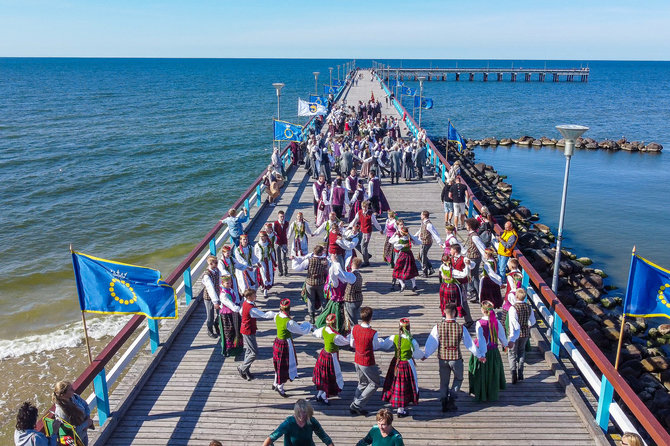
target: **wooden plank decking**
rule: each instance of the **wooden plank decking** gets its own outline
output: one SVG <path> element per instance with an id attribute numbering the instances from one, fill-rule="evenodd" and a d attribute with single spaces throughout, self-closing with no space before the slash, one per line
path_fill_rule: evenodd
<path id="1" fill-rule="evenodd" d="M 137 398 L 111 434 L 106 445 L 206 445 L 211 439 L 218 439 L 226 445 L 260 444 L 285 417 L 291 414 L 296 398 L 313 398 L 312 369 L 322 345 L 322 340 L 307 336 L 296 339 L 299 379 L 284 386 L 291 397 L 284 399 L 272 390 L 272 349 L 275 333 L 273 321 L 259 321 L 259 358 L 251 368 L 257 378 L 249 383 L 238 376 L 234 358 L 223 359 L 216 341 L 208 338 L 204 325 L 204 306 L 198 301 L 198 306 L 144 386 L 137 390 Z M 594 444 L 594 440 L 534 343 L 528 357 L 524 381 L 516 385 L 508 384 L 497 403 L 477 403 L 467 393 L 467 372 L 458 403 L 458 412 L 445 414 L 440 412 L 438 365 L 434 357 L 417 365 L 420 390 L 420 404 L 410 409 L 411 416 L 393 421 L 408 445 L 467 444 L 506 445 L 535 444 Z M 372 265 L 363 270 L 365 304 L 375 308 L 373 326 L 384 337 L 397 333 L 397 319 L 404 316 L 410 316 L 413 333 L 423 347 L 427 334 L 440 317 L 437 278 L 417 279 L 419 293 L 389 291 L 391 271 L 381 260 L 383 238 L 374 233 L 371 241 Z M 326 407 L 314 402 L 315 414 L 336 445 L 353 445 L 375 424 L 374 411 L 384 406 L 379 389 L 370 404 L 371 416 L 351 417 L 348 410 L 356 384 L 352 351 L 343 350 L 340 357 L 345 383 L 344 391 Z M 433 221 L 440 227 L 443 213 L 440 198 L 440 186 L 431 176 L 424 180 L 391 185 L 384 179 L 384 190 L 392 206 L 414 231 L 418 230 L 420 210 L 427 209 L 434 215 Z M 265 221 L 275 219 L 277 210 L 283 209 L 291 220 L 299 209 L 312 219 L 311 181 L 300 167 L 286 188 L 277 207 L 265 209 L 250 231 L 254 235 Z M 259 306 L 265 310 L 276 310 L 280 299 L 288 297 L 292 299 L 294 316 L 299 322 L 306 318 L 306 308 L 299 296 L 304 274 L 291 273 L 288 277 L 279 277 L 267 300 L 259 296 Z M 370 97 L 371 90 L 383 102 L 384 95 L 380 87 L 366 76 L 347 93 L 347 102 L 351 104 Z M 376 359 L 385 375 L 391 357 L 391 353 L 379 352 Z M 439 246 L 430 251 L 436 265 Z M 384 104 L 384 113 L 393 114 L 392 109 Z M 466 366 L 470 353 L 464 350 Z M 502 356 L 507 371 L 506 357 Z"/>

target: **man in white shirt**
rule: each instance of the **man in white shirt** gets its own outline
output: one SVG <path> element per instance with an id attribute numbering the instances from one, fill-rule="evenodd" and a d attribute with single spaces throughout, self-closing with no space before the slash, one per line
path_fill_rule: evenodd
<path id="1" fill-rule="evenodd" d="M 513 385 L 519 380 L 524 380 L 523 371 L 525 359 L 526 345 L 530 336 L 530 329 L 536 322 L 533 310 L 529 303 L 525 302 L 526 296 L 526 290 L 520 287 L 516 292 L 516 301 L 514 305 L 510 307 L 508 314 L 509 318 L 509 329 L 511 333 L 509 338 L 510 346 L 508 350 L 508 359 L 510 366 L 512 381 Z"/>
<path id="2" fill-rule="evenodd" d="M 208 269 L 204 273 L 201 280 L 204 287 L 203 296 L 206 312 L 206 323 L 208 334 L 211 339 L 220 336 L 218 324 L 215 323 L 220 307 L 221 275 L 218 266 L 218 259 L 213 255 L 208 255 L 207 260 Z"/>
<path id="3" fill-rule="evenodd" d="M 437 231 L 432 223 L 429 219 L 429 211 L 425 210 L 421 214 L 421 221 L 422 221 L 420 230 L 415 233 L 415 237 L 419 238 L 422 244 L 420 254 L 420 258 L 424 277 L 427 277 L 435 272 L 428 257 L 428 252 L 434 241 L 439 245 L 442 243 Z"/>

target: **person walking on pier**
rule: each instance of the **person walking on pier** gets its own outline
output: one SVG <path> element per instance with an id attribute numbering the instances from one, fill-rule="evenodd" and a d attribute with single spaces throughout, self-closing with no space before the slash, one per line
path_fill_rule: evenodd
<path id="1" fill-rule="evenodd" d="M 500 236 L 498 242 L 498 273 L 501 277 L 505 277 L 506 273 L 507 264 L 510 258 L 512 257 L 514 249 L 518 240 L 518 235 L 514 228 L 512 222 L 508 221 L 504 224 L 504 231 Z"/>
<path id="2" fill-rule="evenodd" d="M 280 276 L 288 276 L 288 232 L 289 224 L 285 219 L 285 212 L 281 209 L 277 215 L 277 220 L 272 223 L 273 229 L 276 235 L 275 246 L 275 254 Z"/>
<path id="3" fill-rule="evenodd" d="M 392 426 L 393 418 L 392 412 L 387 409 L 380 409 L 376 416 L 376 420 L 377 424 L 371 428 L 367 435 L 358 442 L 356 446 L 364 446 L 368 445 L 375 446 L 404 446 L 402 435 Z"/>
<path id="4" fill-rule="evenodd" d="M 249 381 L 255 378 L 250 371 L 250 367 L 256 359 L 258 352 L 258 346 L 256 338 L 257 327 L 257 323 L 256 319 L 270 319 L 274 318 L 276 313 L 270 311 L 265 313 L 256 307 L 256 290 L 249 289 L 244 292 L 244 301 L 240 307 L 241 321 L 240 332 L 242 336 L 245 353 L 243 362 L 238 368 L 238 372 L 242 378 Z"/>
<path id="5" fill-rule="evenodd" d="M 237 209 L 231 208 L 228 212 L 228 216 L 220 221 L 228 226 L 229 234 L 232 242 L 235 247 L 239 246 L 240 238 L 243 233 L 243 228 L 242 224 L 248 221 L 248 212 L 246 208 L 243 208 L 242 213 L 244 215 L 238 215 Z"/>
<path id="6" fill-rule="evenodd" d="M 389 340 L 379 339 L 377 331 L 371 328 L 370 324 L 373 316 L 373 308 L 365 306 L 360 309 L 361 323 L 354 326 L 350 335 L 350 347 L 355 349 L 354 363 L 358 378 L 358 385 L 356 390 L 354 399 L 350 406 L 350 413 L 353 415 L 367 415 L 368 411 L 365 408 L 366 403 L 380 385 L 380 379 L 381 375 L 379 367 L 375 361 L 374 350 L 389 350 L 394 344 Z"/>
<path id="7" fill-rule="evenodd" d="M 445 182 L 441 194 L 441 201 L 443 202 L 445 217 L 444 215 L 445 226 L 453 223 L 458 224 L 452 221 L 454 210 L 454 204 L 450 194 L 450 190 L 452 183 L 448 182 Z"/>
<path id="8" fill-rule="evenodd" d="M 417 175 L 419 180 L 423 180 L 424 170 L 427 158 L 427 150 L 424 142 L 422 142 L 416 148 L 413 156 L 415 165 L 417 170 Z"/>
<path id="9" fill-rule="evenodd" d="M 235 259 L 241 267 L 236 270 L 239 291 L 242 293 L 248 289 L 257 289 L 257 278 L 258 259 L 254 254 L 254 250 L 249 245 L 248 234 L 241 234 L 239 245 L 235 250 Z"/>
<path id="10" fill-rule="evenodd" d="M 388 240 L 393 246 L 395 257 L 395 261 L 392 278 L 400 283 L 400 292 L 404 291 L 406 286 L 405 283 L 407 280 L 411 280 L 412 290 L 417 292 L 415 277 L 419 275 L 412 249 L 412 242 L 421 246 L 421 241 L 410 234 L 404 224 L 400 221 L 396 233 Z M 392 288 L 395 286 L 392 283 Z"/>
<path id="11" fill-rule="evenodd" d="M 290 299 L 282 299 L 280 302 L 280 312 L 274 316 L 277 333 L 273 346 L 273 362 L 275 374 L 272 389 L 276 391 L 283 397 L 288 397 L 284 389 L 284 385 L 288 380 L 292 381 L 298 376 L 297 361 L 293 341 L 293 335 L 305 335 L 311 332 L 312 326 L 310 322 L 297 323 L 290 317 L 290 310 L 291 304 Z"/>
<path id="12" fill-rule="evenodd" d="M 419 398 L 419 390 L 415 359 L 421 359 L 424 355 L 417 342 L 413 337 L 410 330 L 410 322 L 408 318 L 402 318 L 399 322 L 399 334 L 388 338 L 395 348 L 395 356 L 389 366 L 384 383 L 382 400 L 390 403 L 392 407 L 397 409 L 398 416 L 402 418 L 408 415 L 406 408 L 411 404 L 418 404 Z"/>
<path id="13" fill-rule="evenodd" d="M 203 299 L 206 311 L 206 321 L 207 331 L 210 338 L 215 338 L 219 336 L 219 329 L 216 323 L 216 319 L 220 306 L 221 276 L 218 267 L 218 259 L 214 255 L 209 255 L 206 260 L 208 268 L 203 274 L 201 281 L 204 287 L 203 294 Z"/>
<path id="14" fill-rule="evenodd" d="M 276 263 L 275 252 L 272 244 L 269 239 L 267 232 L 263 230 L 259 234 L 259 239 L 254 248 L 254 254 L 258 263 L 258 284 L 263 290 L 264 297 L 267 298 L 268 292 L 274 284 L 274 271 L 276 267 Z"/>
<path id="15" fill-rule="evenodd" d="M 298 212 L 296 215 L 296 220 L 290 224 L 287 235 L 287 241 L 293 236 L 292 250 L 291 255 L 297 257 L 301 257 L 308 254 L 308 234 L 314 236 L 308 224 L 305 220 L 302 212 Z"/>
<path id="16" fill-rule="evenodd" d="M 321 425 L 313 416 L 313 409 L 309 402 L 303 399 L 296 400 L 294 408 L 294 415 L 286 418 L 270 435 L 264 442 L 262 446 L 272 446 L 276 440 L 284 436 L 284 445 L 292 446 L 307 445 L 314 445 L 313 437 L 314 433 L 326 446 L 334 446 L 332 441 L 321 426 Z"/>
<path id="17" fill-rule="evenodd" d="M 349 338 L 342 335 L 336 330 L 337 320 L 337 316 L 331 313 L 325 319 L 326 325 L 314 331 L 313 335 L 324 340 L 324 346 L 320 353 L 315 365 L 313 372 L 313 381 L 317 390 L 316 400 L 326 405 L 330 404 L 328 398 L 339 394 L 343 388 L 344 382 L 339 361 L 339 347 L 349 345 Z"/>
<path id="18" fill-rule="evenodd" d="M 440 384 L 440 393 L 442 412 L 458 410 L 455 404 L 463 379 L 464 366 L 460 347 L 462 342 L 473 355 L 477 356 L 478 350 L 467 329 L 459 324 L 456 320 L 456 305 L 450 303 L 444 308 L 445 318 L 433 327 L 426 342 L 424 349 L 425 356 L 422 361 L 428 358 L 436 351 L 438 352 Z M 453 371 L 454 377 L 451 387 L 448 385 Z"/>
<path id="19" fill-rule="evenodd" d="M 358 223 L 362 234 L 362 238 L 360 241 L 361 247 L 361 251 L 363 258 L 363 263 L 361 266 L 366 267 L 370 265 L 369 260 L 370 256 L 368 248 L 372 233 L 372 229 L 373 227 L 383 235 L 383 231 L 376 218 L 376 214 L 371 211 L 371 203 L 368 201 L 363 201 L 360 209 L 348 227 L 351 228 Z"/>
<path id="20" fill-rule="evenodd" d="M 430 213 L 426 210 L 421 212 L 421 229 L 415 233 L 415 237 L 418 237 L 421 241 L 420 259 L 424 277 L 427 277 L 435 272 L 428 256 L 429 250 L 435 241 L 440 246 L 442 243 L 437 231 L 429 218 Z"/>
<path id="21" fill-rule="evenodd" d="M 450 197 L 453 201 L 454 211 L 454 224 L 459 230 L 463 229 L 466 216 L 466 202 L 468 198 L 467 195 L 467 186 L 463 183 L 463 179 L 458 176 L 450 188 Z"/>
<path id="22" fill-rule="evenodd" d="M 523 374 L 526 351 L 526 345 L 530 337 L 530 329 L 536 322 L 533 310 L 530 305 L 525 301 L 526 297 L 526 290 L 520 287 L 516 292 L 516 301 L 509 311 L 509 327 L 511 333 L 509 339 L 510 347 L 508 350 L 508 358 L 511 374 L 512 384 L 516 384 L 517 380 L 521 381 L 525 378 Z"/>

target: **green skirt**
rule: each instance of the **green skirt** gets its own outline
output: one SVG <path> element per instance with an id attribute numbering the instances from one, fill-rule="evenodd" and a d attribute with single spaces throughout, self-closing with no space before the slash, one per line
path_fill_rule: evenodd
<path id="1" fill-rule="evenodd" d="M 503 366 L 501 356 L 499 351 L 496 347 L 495 349 L 489 349 L 486 354 L 486 362 L 482 363 L 477 360 L 476 356 L 472 355 L 469 364 L 469 393 L 474 395 L 476 400 L 481 401 L 497 401 L 499 396 L 499 390 L 506 388 L 506 384 Z"/>
<path id="2" fill-rule="evenodd" d="M 343 302 L 336 302 L 332 300 L 329 300 L 320 315 L 315 318 L 315 326 L 318 328 L 324 327 L 326 324 L 326 319 L 329 314 L 333 313 L 336 317 L 336 328 L 337 332 L 341 334 L 345 333 L 345 327 L 344 306 Z"/>

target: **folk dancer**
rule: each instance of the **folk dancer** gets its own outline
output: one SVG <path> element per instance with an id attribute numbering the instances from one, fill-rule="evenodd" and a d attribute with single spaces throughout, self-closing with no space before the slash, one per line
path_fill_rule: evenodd
<path id="1" fill-rule="evenodd" d="M 380 216 L 382 212 L 391 209 L 381 188 L 381 181 L 375 170 L 371 170 L 369 175 L 368 188 L 368 195 L 372 210 L 376 214 Z"/>
<path id="2" fill-rule="evenodd" d="M 443 317 L 446 317 L 446 307 L 450 304 L 454 304 L 457 310 L 458 317 L 463 317 L 468 312 L 463 310 L 463 298 L 460 285 L 457 279 L 454 277 L 453 272 L 452 259 L 450 255 L 444 254 L 442 257 L 442 263 L 439 269 L 438 273 L 440 280 L 440 287 L 439 291 L 440 303 L 440 307 Z"/>
<path id="3" fill-rule="evenodd" d="M 363 259 L 358 258 L 354 258 L 351 263 L 351 269 L 350 273 L 355 276 L 355 281 L 351 283 L 347 282 L 344 294 L 344 311 L 347 323 L 345 324 L 349 329 L 348 331 L 357 324 L 360 317 L 360 311 L 363 301 L 362 287 L 363 283 L 362 275 L 359 270 Z"/>
<path id="4" fill-rule="evenodd" d="M 277 330 L 277 335 L 273 345 L 273 362 L 275 374 L 272 389 L 276 391 L 283 397 L 288 397 L 284 389 L 284 383 L 289 380 L 292 381 L 298 376 L 297 359 L 293 343 L 293 335 L 305 335 L 311 332 L 312 325 L 307 321 L 300 324 L 296 323 L 290 316 L 290 299 L 282 299 L 280 302 L 280 312 L 276 314 L 274 318 Z"/>
<path id="5" fill-rule="evenodd" d="M 324 240 L 323 238 L 324 243 L 328 243 L 329 234 L 334 227 L 339 227 L 341 221 L 337 217 L 336 212 L 329 212 L 328 219 L 319 224 L 316 229 L 311 235 L 314 236 L 324 233 Z"/>
<path id="6" fill-rule="evenodd" d="M 243 267 L 235 259 L 233 254 L 235 247 L 230 245 L 224 245 L 222 248 L 220 257 L 217 266 L 221 276 L 230 276 L 232 279 L 232 288 L 239 294 L 239 289 L 237 281 L 236 271 Z"/>
<path id="7" fill-rule="evenodd" d="M 220 335 L 218 326 L 216 323 L 216 316 L 220 308 L 221 276 L 217 267 L 218 259 L 212 255 L 207 256 L 208 269 L 204 273 L 201 279 L 204 288 L 203 295 L 203 299 L 206 311 L 206 324 L 209 338 L 215 338 Z"/>
<path id="8" fill-rule="evenodd" d="M 274 284 L 274 272 L 276 265 L 275 251 L 266 231 L 259 231 L 260 238 L 254 248 L 254 254 L 258 261 L 258 284 L 263 290 L 264 297 L 267 298 L 268 292 Z"/>
<path id="9" fill-rule="evenodd" d="M 368 249 L 373 227 L 383 235 L 384 233 L 376 218 L 375 214 L 371 209 L 371 202 L 367 201 L 364 201 L 354 219 L 349 225 L 351 229 L 356 223 L 360 223 L 360 229 L 362 234 L 361 243 L 361 250 L 363 258 L 363 267 L 369 266 L 369 260 L 370 256 Z"/>
<path id="10" fill-rule="evenodd" d="M 292 251 L 292 256 L 301 257 L 308 254 L 308 234 L 314 235 L 309 227 L 308 223 L 304 219 L 303 212 L 298 212 L 296 215 L 296 220 L 290 224 L 287 235 L 287 241 L 293 236 Z"/>
<path id="11" fill-rule="evenodd" d="M 404 224 L 398 225 L 398 230 L 389 240 L 393 247 L 396 258 L 393 271 L 393 281 L 391 287 L 392 291 L 395 287 L 396 279 L 400 284 L 400 292 L 405 291 L 405 281 L 411 280 L 413 292 L 417 290 L 415 278 L 418 274 L 416 263 L 412 250 L 412 242 L 421 246 L 421 241 L 410 234 Z"/>
<path id="12" fill-rule="evenodd" d="M 523 372 L 526 352 L 526 345 L 530 337 L 530 329 L 536 322 L 534 313 L 529 303 L 525 302 L 526 296 L 526 290 L 520 287 L 516 292 L 516 301 L 509 311 L 509 325 L 511 333 L 509 338 L 510 346 L 508 350 L 508 359 L 511 372 L 512 384 L 516 384 L 517 380 L 524 380 Z"/>
<path id="13" fill-rule="evenodd" d="M 465 301 L 467 286 L 469 279 L 469 275 L 471 266 L 471 262 L 465 257 L 461 255 L 461 245 L 450 245 L 450 252 L 453 277 L 457 279 L 459 283 L 461 298 L 462 311 L 466 327 L 470 328 L 474 322 Z"/>
<path id="14" fill-rule="evenodd" d="M 353 195 L 350 200 L 350 204 L 348 217 L 348 221 L 351 222 L 355 217 L 361 208 L 362 203 L 368 199 L 368 195 L 363 186 L 363 180 L 361 179 L 357 185 Z"/>
<path id="15" fill-rule="evenodd" d="M 322 193 L 326 188 L 325 175 L 319 175 L 317 180 L 312 185 L 313 198 L 314 198 L 313 202 L 314 214 L 316 220 L 318 213 L 318 208 L 322 197 Z"/>
<path id="16" fill-rule="evenodd" d="M 331 190 L 331 206 L 333 211 L 336 215 L 338 219 L 344 219 L 345 205 L 349 206 L 349 198 L 346 189 L 342 185 L 342 181 L 341 176 L 335 179 L 333 186 Z"/>
<path id="17" fill-rule="evenodd" d="M 466 257 L 471 260 L 472 264 L 470 271 L 471 279 L 468 283 L 467 292 L 470 302 L 479 302 L 478 297 L 480 294 L 480 267 L 484 254 L 485 246 L 478 236 L 477 232 L 479 225 L 476 219 L 472 218 L 465 219 L 465 224 L 467 231 L 467 236 L 464 247 Z"/>
<path id="18" fill-rule="evenodd" d="M 322 191 L 320 200 L 318 205 L 316 223 L 317 227 L 327 220 L 331 214 L 336 214 L 332 212 L 331 199 L 331 187 L 330 183 L 326 183 L 325 187 Z"/>
<path id="19" fill-rule="evenodd" d="M 294 257 L 292 261 L 293 270 L 298 272 L 307 270 L 307 277 L 303 289 L 302 295 L 307 305 L 308 314 L 310 323 L 315 324 L 316 312 L 320 310 L 325 303 L 324 287 L 328 272 L 328 262 L 327 258 L 324 254 L 324 247 L 320 245 L 315 246 L 312 254 L 302 257 Z"/>
<path id="20" fill-rule="evenodd" d="M 271 311 L 267 312 L 261 311 L 256 305 L 256 290 L 249 289 L 244 292 L 244 301 L 240 307 L 241 321 L 240 333 L 242 335 L 245 354 L 243 363 L 238 368 L 238 372 L 241 377 L 249 381 L 255 378 L 250 371 L 250 367 L 255 360 L 258 354 L 258 346 L 256 338 L 257 327 L 257 323 L 256 319 L 273 319 L 276 313 Z"/>
<path id="21" fill-rule="evenodd" d="M 289 224 L 285 219 L 285 212 L 281 210 L 277 214 L 277 220 L 273 224 L 273 230 L 276 235 L 275 246 L 275 257 L 278 267 L 280 276 L 288 276 L 288 236 Z"/>
<path id="22" fill-rule="evenodd" d="M 450 246 L 455 244 L 460 245 L 462 244 L 459 241 L 456 236 L 456 227 L 451 224 L 447 224 L 445 227 L 445 234 L 446 232 L 444 247 L 444 253 L 450 255 Z"/>
<path id="23" fill-rule="evenodd" d="M 239 291 L 243 294 L 248 289 L 257 289 L 257 275 L 256 270 L 258 267 L 258 259 L 254 254 L 254 250 L 249 245 L 248 234 L 241 234 L 239 245 L 235 250 L 235 260 L 241 267 L 235 271 L 237 279 Z"/>
<path id="24" fill-rule="evenodd" d="M 421 245 L 420 258 L 424 277 L 428 277 L 429 275 L 434 273 L 433 267 L 428 257 L 428 252 L 434 241 L 440 246 L 442 243 L 437 231 L 429 218 L 429 211 L 425 210 L 421 214 L 421 226 L 420 230 L 416 232 L 415 237 L 418 237 L 421 241 Z"/>
<path id="25" fill-rule="evenodd" d="M 325 326 L 327 317 L 331 314 L 334 314 L 336 318 L 336 328 L 339 333 L 347 334 L 352 327 L 346 322 L 344 308 L 344 298 L 347 284 L 353 284 L 357 278 L 355 274 L 346 271 L 338 260 L 338 256 L 334 253 L 330 253 L 330 263 L 326 285 L 328 296 L 328 301 L 323 311 L 316 319 L 315 326 L 318 328 Z"/>
<path id="26" fill-rule="evenodd" d="M 392 407 L 397 409 L 398 417 L 402 418 L 408 415 L 406 409 L 411 404 L 418 404 L 419 398 L 419 389 L 415 363 L 414 359 L 421 359 L 424 355 L 417 342 L 412 336 L 410 329 L 410 322 L 408 318 L 402 318 L 399 322 L 399 335 L 394 335 L 389 338 L 395 347 L 395 356 L 391 363 L 387 372 L 383 389 L 382 400 L 390 403 Z"/>
<path id="27" fill-rule="evenodd" d="M 226 275 L 221 277 L 220 307 L 219 314 L 222 354 L 225 356 L 235 356 L 241 352 L 243 348 L 243 342 L 241 334 L 241 318 L 239 312 L 242 301 L 238 293 L 233 287 L 233 280 L 231 276 Z"/>
<path id="28" fill-rule="evenodd" d="M 422 360 L 428 359 L 436 350 L 438 352 L 440 383 L 440 393 L 442 412 L 458 410 L 455 403 L 463 380 L 464 366 L 461 351 L 461 342 L 476 357 L 478 350 L 467 329 L 456 321 L 456 306 L 450 302 L 445 308 L 445 318 L 433 327 L 426 342 L 424 350 L 425 355 Z M 454 378 L 450 388 L 449 384 L 453 371 Z"/>
<path id="29" fill-rule="evenodd" d="M 375 361 L 374 350 L 389 350 L 394 344 L 389 340 L 380 339 L 376 330 L 372 329 L 370 325 L 373 314 L 373 308 L 366 306 L 360 309 L 361 323 L 354 326 L 350 335 L 350 347 L 355 349 L 354 363 L 358 378 L 358 384 L 353 401 L 350 406 L 350 413 L 353 415 L 367 415 L 368 411 L 364 408 L 367 402 L 379 386 L 381 374 L 379 367 Z"/>
<path id="30" fill-rule="evenodd" d="M 509 310 L 516 302 L 516 290 L 523 288 L 522 281 L 523 277 L 520 272 L 512 272 L 507 274 L 507 291 L 503 302 L 501 318 L 503 321 L 506 331 L 507 336 L 511 336 L 511 332 L 509 328 Z"/>
<path id="31" fill-rule="evenodd" d="M 349 176 L 345 180 L 345 187 L 347 191 L 348 201 L 351 206 L 351 201 L 359 183 L 359 179 L 356 168 L 351 168 Z M 351 152 L 346 152 L 349 153 Z"/>
<path id="32" fill-rule="evenodd" d="M 501 293 L 502 278 L 496 273 L 496 261 L 495 250 L 492 248 L 486 248 L 484 252 L 485 259 L 482 265 L 482 275 L 479 287 L 479 302 L 489 301 L 493 304 L 495 309 L 500 309 L 503 305 L 503 299 Z"/>
<path id="33" fill-rule="evenodd" d="M 477 401 L 497 401 L 500 389 L 505 389 L 506 385 L 504 372 L 500 353 L 498 349 L 498 342 L 504 347 L 510 346 L 505 335 L 503 327 L 497 319 L 491 302 L 485 301 L 480 305 L 483 316 L 476 324 L 477 339 L 475 341 L 478 351 L 477 355 L 470 358 L 469 367 L 469 393 L 474 395 Z"/>
<path id="34" fill-rule="evenodd" d="M 337 396 L 343 388 L 344 382 L 339 361 L 339 347 L 349 345 L 349 338 L 344 336 L 337 331 L 336 326 L 336 320 L 337 318 L 335 314 L 329 314 L 326 318 L 326 326 L 320 328 L 314 331 L 313 336 L 324 339 L 324 347 L 321 351 L 315 365 L 313 372 L 313 382 L 316 386 L 317 390 L 316 400 L 326 405 L 330 405 L 328 397 Z"/>
<path id="35" fill-rule="evenodd" d="M 394 265 L 394 256 L 393 245 L 389 241 L 392 236 L 396 233 L 397 227 L 397 222 L 396 215 L 395 211 L 389 210 L 387 214 L 387 218 L 385 224 L 384 223 L 385 241 L 383 251 L 384 261 L 393 268 Z"/>

